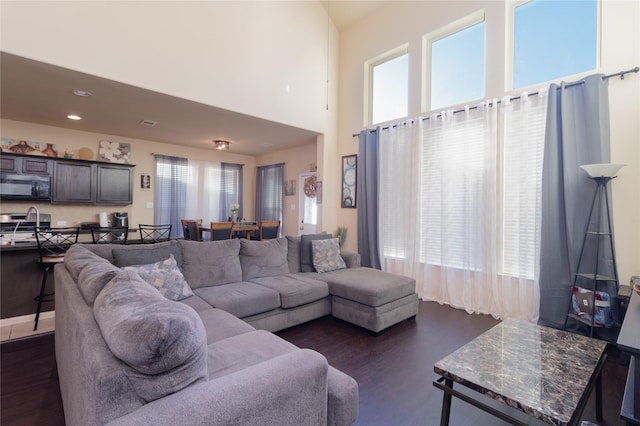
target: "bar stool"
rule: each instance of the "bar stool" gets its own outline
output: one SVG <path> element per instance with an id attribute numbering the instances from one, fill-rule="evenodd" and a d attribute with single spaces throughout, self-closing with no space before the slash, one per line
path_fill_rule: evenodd
<path id="1" fill-rule="evenodd" d="M 91 229 L 92 239 L 93 244 L 126 244 L 128 235 L 128 227 L 120 226 L 115 226 L 113 227 L 97 227 Z"/>
<path id="2" fill-rule="evenodd" d="M 154 243 L 166 241 L 170 239 L 171 235 L 172 225 L 171 224 L 163 225 L 149 225 L 139 224 L 139 230 L 140 234 L 142 243 Z"/>
<path id="3" fill-rule="evenodd" d="M 64 263 L 64 256 L 66 252 L 73 244 L 77 243 L 79 228 L 75 227 L 59 228 L 51 228 L 35 227 L 34 232 L 38 246 L 39 256 L 38 263 L 43 269 L 43 273 L 39 295 L 33 299 L 37 302 L 35 321 L 33 331 L 37 330 L 42 304 L 44 302 L 50 302 L 55 299 L 49 297 L 54 295 L 54 292 L 46 293 L 46 288 L 47 276 L 56 264 Z"/>

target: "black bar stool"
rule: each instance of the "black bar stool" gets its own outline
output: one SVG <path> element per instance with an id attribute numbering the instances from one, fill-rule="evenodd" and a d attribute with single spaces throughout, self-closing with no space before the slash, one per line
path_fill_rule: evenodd
<path id="1" fill-rule="evenodd" d="M 64 256 L 69 247 L 77 242 L 79 232 L 79 228 L 75 227 L 61 228 L 51 228 L 35 227 L 34 232 L 38 246 L 39 256 L 38 263 L 43 269 L 43 273 L 39 295 L 34 298 L 37 303 L 37 307 L 33 331 L 37 330 L 38 323 L 42 305 L 43 302 L 50 302 L 55 299 L 49 297 L 54 295 L 54 292 L 46 293 L 46 285 L 48 273 L 53 269 L 55 265 L 64 262 Z"/>

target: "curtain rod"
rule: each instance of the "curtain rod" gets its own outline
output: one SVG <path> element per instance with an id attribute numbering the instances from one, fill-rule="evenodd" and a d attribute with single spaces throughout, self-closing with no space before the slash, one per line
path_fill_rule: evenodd
<path id="1" fill-rule="evenodd" d="M 602 76 L 602 79 L 607 79 L 619 76 L 622 81 L 625 75 L 631 73 L 637 73 L 640 71 L 640 67 L 636 66 L 634 68 L 616 73 Z M 568 83 L 563 87 L 569 87 L 582 84 L 585 82 L 579 81 L 578 82 Z M 386 130 L 393 127 L 398 126 L 398 122 L 382 128 L 382 130 Z M 539 94 L 539 90 L 534 92 L 528 93 L 528 96 L 535 96 Z M 467 110 L 463 107 L 462 109 L 454 110 L 453 113 L 459 113 Z M 515 96 L 510 98 L 510 101 L 518 100 L 522 96 Z M 474 110 L 478 108 L 478 106 L 468 107 L 469 110 Z M 427 120 L 432 117 L 428 116 L 426 117 L 421 117 L 422 120 Z M 351 135 L 356 138 L 360 133 L 356 133 Z M 376 132 L 376 129 L 371 129 L 370 132 Z M 402 120 L 405 121 L 413 121 L 413 118 L 408 120 Z M 499 99 L 496 103 L 502 103 Z M 436 117 L 441 115 L 439 112 Z"/>

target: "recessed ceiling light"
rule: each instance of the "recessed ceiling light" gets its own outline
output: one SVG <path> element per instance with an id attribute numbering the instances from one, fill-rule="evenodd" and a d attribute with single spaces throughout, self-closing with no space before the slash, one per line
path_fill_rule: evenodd
<path id="1" fill-rule="evenodd" d="M 74 89 L 72 92 L 74 95 L 82 97 L 88 97 L 92 95 L 90 92 L 78 89 Z"/>
<path id="2" fill-rule="evenodd" d="M 66 117 L 72 120 L 81 120 L 81 117 L 77 115 L 71 114 Z"/>

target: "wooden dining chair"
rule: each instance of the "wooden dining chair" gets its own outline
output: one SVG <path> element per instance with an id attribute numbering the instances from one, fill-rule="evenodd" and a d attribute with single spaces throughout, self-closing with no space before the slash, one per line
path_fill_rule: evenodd
<path id="1" fill-rule="evenodd" d="M 149 225 L 139 224 L 139 230 L 140 234 L 142 243 L 155 243 L 170 240 L 171 235 L 172 224 L 162 225 Z"/>
<path id="2" fill-rule="evenodd" d="M 226 240 L 232 238 L 232 234 L 233 222 L 210 222 L 210 241 L 219 240 Z"/>
<path id="3" fill-rule="evenodd" d="M 264 240 L 278 238 L 280 224 L 280 220 L 265 220 L 260 222 L 259 229 L 259 236 L 260 240 Z"/>
<path id="4" fill-rule="evenodd" d="M 183 231 L 183 235 L 185 240 L 191 240 L 200 241 L 202 240 L 201 233 L 199 229 L 202 224 L 202 219 L 182 219 L 181 222 Z"/>

